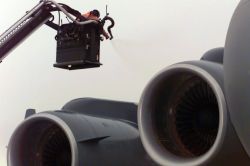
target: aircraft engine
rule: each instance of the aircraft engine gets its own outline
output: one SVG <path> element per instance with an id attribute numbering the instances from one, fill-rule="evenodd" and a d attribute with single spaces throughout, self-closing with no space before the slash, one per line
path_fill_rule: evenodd
<path id="1" fill-rule="evenodd" d="M 8 166 L 81 166 L 120 165 L 155 165 L 145 151 L 140 140 L 136 120 L 137 107 L 135 104 L 101 100 L 93 99 L 78 99 L 70 102 L 64 106 L 62 110 L 51 112 L 45 112 L 32 115 L 23 121 L 16 129 L 11 138 L 8 148 Z"/>
<path id="2" fill-rule="evenodd" d="M 141 138 L 144 146 L 149 155 L 159 164 L 165 166 L 173 166 L 218 165 L 237 165 L 240 163 L 244 165 L 249 165 L 250 161 L 231 123 L 224 94 L 223 69 L 223 64 L 206 61 L 191 61 L 175 64 L 168 67 L 153 78 L 146 87 L 143 93 L 139 104 L 138 113 L 138 124 Z"/>

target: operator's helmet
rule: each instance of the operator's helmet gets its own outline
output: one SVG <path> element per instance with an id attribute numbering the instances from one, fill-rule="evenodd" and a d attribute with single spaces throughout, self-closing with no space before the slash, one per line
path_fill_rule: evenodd
<path id="1" fill-rule="evenodd" d="M 100 16 L 100 12 L 97 10 L 95 9 L 91 11 L 91 14 L 99 18 Z"/>

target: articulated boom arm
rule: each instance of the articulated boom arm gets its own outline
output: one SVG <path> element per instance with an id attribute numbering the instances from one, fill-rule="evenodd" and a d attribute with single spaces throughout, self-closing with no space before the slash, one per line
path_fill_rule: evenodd
<path id="1" fill-rule="evenodd" d="M 44 6 L 45 2 L 41 2 L 28 12 L 19 20 L 7 30 L 0 36 L 0 61 L 2 61 L 6 56 L 8 52 L 9 52 L 22 41 L 37 28 L 43 24 L 44 22 L 48 21 L 51 16 L 52 18 L 52 16 L 49 11 L 44 10 Z"/>
<path id="2" fill-rule="evenodd" d="M 54 27 L 58 27 L 60 26 L 56 24 L 49 20 L 54 17 L 51 12 L 55 11 L 59 11 L 64 13 L 69 19 L 71 19 L 74 24 L 79 25 L 83 25 L 91 23 L 97 23 L 97 22 L 93 20 L 89 20 L 79 21 L 72 17 L 73 14 L 76 18 L 78 14 L 76 10 L 72 9 L 68 6 L 63 4 L 59 4 L 52 0 L 41 0 L 38 4 L 29 11 L 19 20 L 3 33 L 0 37 L 0 62 L 6 57 L 8 53 L 12 50 L 26 38 L 42 25 L 46 23 L 49 26 L 55 29 L 57 29 Z"/>

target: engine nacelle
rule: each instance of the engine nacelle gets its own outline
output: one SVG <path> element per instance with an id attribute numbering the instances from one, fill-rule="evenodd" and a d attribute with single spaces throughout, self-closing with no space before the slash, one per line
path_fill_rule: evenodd
<path id="1" fill-rule="evenodd" d="M 205 61 L 193 61 L 189 62 L 185 62 L 173 65 L 167 68 L 154 77 L 147 86 L 144 91 L 139 104 L 138 121 L 140 135 L 144 146 L 149 155 L 160 165 L 178 166 L 211 165 L 236 165 L 240 163 L 242 165 L 249 165 L 250 161 L 239 140 L 233 128 L 230 120 L 224 93 L 223 74 L 223 68 L 222 64 Z"/>
<path id="2" fill-rule="evenodd" d="M 8 166 L 81 166 L 120 165 L 137 165 L 144 166 L 145 164 L 150 165 L 154 165 L 154 163 L 146 153 L 141 143 L 137 127 L 137 123 L 132 119 L 136 119 L 137 107 L 135 104 L 130 103 L 110 101 L 91 99 L 77 99 L 79 100 L 74 100 L 65 105 L 62 110 L 58 111 L 38 113 L 29 117 L 18 126 L 11 138 L 8 148 Z"/>

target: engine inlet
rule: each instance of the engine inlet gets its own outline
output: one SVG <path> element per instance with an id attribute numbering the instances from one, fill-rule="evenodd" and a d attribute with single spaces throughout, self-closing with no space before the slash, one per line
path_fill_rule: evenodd
<path id="1" fill-rule="evenodd" d="M 39 142 L 40 142 L 37 148 L 37 154 L 41 154 L 37 157 L 36 163 L 37 162 L 36 164 L 40 166 L 70 166 L 71 164 L 71 152 L 69 143 L 67 138 L 64 132 L 59 128 L 55 125 L 53 125 L 46 131 L 45 131 L 43 136 L 41 137 Z"/>
<path id="2" fill-rule="evenodd" d="M 36 117 L 28 119 L 23 123 L 19 126 L 13 135 L 9 145 L 8 153 L 8 157 L 9 165 L 14 166 L 71 166 L 72 162 L 72 151 L 69 140 L 66 134 L 66 131 L 54 121 L 45 117 Z"/>
<path id="3" fill-rule="evenodd" d="M 170 116 L 172 122 L 174 122 L 174 126 L 173 130 L 175 138 L 180 146 L 191 156 L 199 156 L 207 152 L 213 144 L 216 138 L 218 130 L 219 120 L 219 111 L 217 101 L 211 87 L 203 81 L 196 78 L 193 78 L 182 88 L 179 96 L 177 96 L 173 106 L 173 114 L 174 115 Z"/>
<path id="4" fill-rule="evenodd" d="M 205 153 L 210 149 L 214 142 L 216 138 L 218 130 L 219 122 L 219 110 L 216 98 L 210 86 L 204 81 L 198 77 L 191 77 L 182 85 L 175 91 L 175 95 L 174 95 L 168 100 L 172 102 L 166 106 L 162 106 L 160 110 L 160 116 L 157 116 L 158 122 L 158 129 L 159 139 L 164 146 L 171 151 L 179 156 L 186 157 L 196 157 L 201 155 Z"/>

